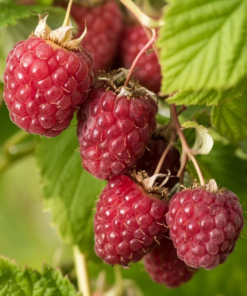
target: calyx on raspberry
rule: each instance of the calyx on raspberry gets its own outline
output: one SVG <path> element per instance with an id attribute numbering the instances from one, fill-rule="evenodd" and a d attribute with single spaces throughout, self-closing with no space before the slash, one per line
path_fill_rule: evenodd
<path id="1" fill-rule="evenodd" d="M 178 287 L 182 284 L 189 281 L 197 271 L 197 270 L 189 267 L 181 260 L 178 258 L 176 249 L 174 248 L 173 243 L 169 238 L 163 237 L 159 244 L 155 245 L 151 251 L 144 257 L 144 265 L 146 270 L 152 279 L 156 282 L 160 284 L 164 284 L 166 286 L 170 288 L 174 288 Z"/>
<path id="2" fill-rule="evenodd" d="M 198 268 L 212 269 L 226 261 L 229 254 L 233 252 L 237 240 L 244 225 L 243 211 L 238 198 L 233 192 L 223 189 L 218 190 L 216 182 L 212 180 L 205 186 L 199 186 L 195 184 L 191 189 L 186 189 L 174 195 L 170 203 L 167 218 L 167 223 L 170 229 L 170 236 L 177 250 L 178 257 L 191 267 Z"/>
<path id="3" fill-rule="evenodd" d="M 4 99 L 9 110 L 11 119 L 15 123 L 21 128 L 29 133 L 43 135 L 49 137 L 55 137 L 68 127 L 70 123 L 74 113 L 87 98 L 88 90 L 93 81 L 93 73 L 91 69 L 93 64 L 92 56 L 81 47 L 80 43 L 86 32 L 86 30 L 79 39 L 73 39 L 72 34 L 72 27 L 69 20 L 69 7 L 62 28 L 52 31 L 46 23 L 48 15 L 47 13 L 39 17 L 39 22 L 37 27 L 27 40 L 18 42 L 10 52 L 7 58 L 6 68 L 4 74 L 5 89 L 4 92 Z"/>
<path id="4" fill-rule="evenodd" d="M 158 109 L 156 99 L 152 98 L 155 95 L 131 80 L 128 86 L 122 86 L 126 78 L 126 70 L 105 75 L 95 82 L 89 94 L 89 98 L 85 107 L 81 108 L 78 114 L 78 126 L 77 131 L 79 139 L 82 162 L 83 167 L 98 179 L 108 179 L 115 175 L 126 173 L 129 167 L 133 166 L 138 158 L 142 156 L 150 139 L 152 133 L 155 129 L 156 125 L 155 117 Z"/>
<path id="5" fill-rule="evenodd" d="M 138 184 L 133 181 L 127 176 L 122 175 L 113 177 L 108 183 L 106 187 L 101 194 L 97 206 L 94 221 L 95 243 L 95 251 L 97 255 L 110 265 L 120 264 L 126 266 L 131 262 L 136 262 L 142 259 L 145 254 L 148 253 L 153 246 L 160 241 L 163 236 L 168 230 L 165 220 L 165 216 L 168 210 L 168 203 L 164 200 L 158 199 L 156 194 L 149 194 Z"/>

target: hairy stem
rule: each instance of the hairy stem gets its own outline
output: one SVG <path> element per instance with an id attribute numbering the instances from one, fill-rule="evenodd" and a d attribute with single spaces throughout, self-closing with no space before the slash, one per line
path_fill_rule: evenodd
<path id="1" fill-rule="evenodd" d="M 179 122 L 176 107 L 173 103 L 170 108 L 171 108 L 171 118 L 173 123 L 181 142 L 183 151 L 182 150 L 181 161 L 181 166 L 177 176 L 180 177 L 184 170 L 186 165 L 187 159 L 188 157 L 192 161 L 197 172 L 200 182 L 202 186 L 205 185 L 205 182 L 200 168 L 196 160 L 196 159 L 191 151 L 191 150 L 188 145 L 185 137 L 181 129 L 180 123 Z"/>
<path id="2" fill-rule="evenodd" d="M 83 296 L 91 296 L 91 289 L 90 285 L 88 269 L 87 264 L 86 256 L 82 253 L 80 251 L 78 247 L 79 246 L 74 246 L 73 251 L 74 249 L 74 257 L 76 269 L 77 276 L 79 289 L 83 294 Z"/>
<path id="3" fill-rule="evenodd" d="M 124 84 L 124 86 L 127 86 L 131 77 L 136 66 L 138 62 L 141 57 L 149 48 L 155 41 L 156 39 L 156 31 L 154 30 L 152 30 L 152 34 L 153 34 L 151 39 L 148 42 L 141 50 L 136 57 L 133 63 L 132 64 L 130 69 L 128 75 Z"/>

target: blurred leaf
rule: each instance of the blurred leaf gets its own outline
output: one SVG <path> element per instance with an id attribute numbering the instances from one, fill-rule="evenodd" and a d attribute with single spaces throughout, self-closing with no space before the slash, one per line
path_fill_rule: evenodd
<path id="1" fill-rule="evenodd" d="M 161 50 L 161 62 L 163 78 L 162 85 L 162 92 L 169 93 L 179 90 L 200 90 L 204 88 L 214 88 L 220 90 L 226 87 L 231 87 L 235 85 L 246 76 L 247 72 L 247 0 L 230 0 L 226 1 L 206 0 L 189 0 L 185 1 L 177 0 L 170 0 L 163 17 L 166 25 L 160 29 L 158 45 Z"/>
<path id="2" fill-rule="evenodd" d="M 96 179 L 82 168 L 80 154 L 75 150 L 79 147 L 75 129 L 69 128 L 56 138 L 46 139 L 48 138 L 38 139 L 38 144 L 36 156 L 40 168 L 42 185 L 44 186 L 44 203 L 47 209 L 51 209 L 52 213 L 53 221 L 64 241 L 73 245 L 78 245 L 83 253 L 95 259 L 93 246 L 94 242 L 93 237 L 93 222 L 95 202 L 106 183 Z"/>
<path id="3" fill-rule="evenodd" d="M 212 124 L 215 129 L 223 136 L 231 140 L 231 141 L 235 141 L 247 139 L 247 90 L 242 96 L 228 103 L 223 104 L 218 106 L 214 106 L 212 112 Z"/>
<path id="4" fill-rule="evenodd" d="M 3 103 L 3 95 L 4 85 L 1 81 L 0 84 L 0 109 Z"/>
<path id="5" fill-rule="evenodd" d="M 43 266 L 43 270 L 41 273 L 35 270 L 26 267 L 22 270 L 16 266 L 13 262 L 6 258 L 0 258 L 0 296 L 12 295 L 19 296 L 34 296 L 47 295 L 54 296 L 58 295 L 63 296 L 73 296 L 80 295 L 76 291 L 73 285 L 69 282 L 67 278 L 64 278 L 58 270 L 54 270 L 53 268 L 46 265 Z"/>
<path id="6" fill-rule="evenodd" d="M 171 97 L 166 100 L 166 102 L 170 104 L 183 105 L 200 105 L 205 104 L 209 106 L 210 105 L 215 105 L 237 98 L 243 94 L 243 93 L 247 88 L 247 80 L 246 78 L 242 80 L 237 85 L 223 91 L 217 91 L 212 89 L 210 90 L 203 90 L 194 92 L 192 91 L 187 91 L 179 92 L 175 94 Z"/>

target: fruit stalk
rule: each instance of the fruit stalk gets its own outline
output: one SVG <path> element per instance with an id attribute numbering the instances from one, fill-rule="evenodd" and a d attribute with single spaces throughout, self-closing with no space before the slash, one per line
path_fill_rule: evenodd
<path id="1" fill-rule="evenodd" d="M 156 32 L 153 28 L 152 33 L 152 37 L 148 42 L 141 50 L 136 57 L 133 63 L 132 64 L 130 69 L 128 75 L 124 84 L 124 86 L 127 86 L 131 77 L 136 66 L 138 62 L 141 57 L 149 48 L 156 40 Z"/>
<path id="2" fill-rule="evenodd" d="M 164 22 L 161 20 L 155 20 L 149 17 L 143 13 L 135 3 L 130 0 L 118 0 L 130 11 L 131 11 L 134 16 L 135 16 L 142 26 L 149 40 L 150 39 L 152 38 L 152 34 L 150 30 L 151 29 L 158 28 L 164 25 Z M 152 44 L 155 53 L 159 61 L 159 51 L 155 43 Z"/>
<path id="3" fill-rule="evenodd" d="M 116 265 L 114 267 L 114 271 L 116 283 L 117 289 L 117 295 L 115 296 L 122 296 L 123 294 L 123 282 L 120 266 Z"/>
<path id="4" fill-rule="evenodd" d="M 70 0 L 68 5 L 65 17 L 63 24 L 63 26 L 68 26 L 70 14 L 71 9 L 73 0 Z"/>
<path id="5" fill-rule="evenodd" d="M 171 113 L 171 119 L 175 129 L 180 139 L 182 147 L 181 164 L 180 170 L 179 171 L 177 175 L 180 178 L 185 168 L 187 162 L 187 158 L 191 159 L 196 170 L 201 184 L 202 186 L 205 185 L 205 182 L 200 168 L 195 157 L 192 153 L 191 150 L 188 145 L 185 137 L 181 129 L 181 127 L 178 118 L 176 107 L 173 103 L 170 107 Z"/>
<path id="6" fill-rule="evenodd" d="M 80 251 L 78 247 L 79 246 L 74 246 L 74 257 L 76 269 L 78 284 L 79 290 L 82 291 L 83 295 L 86 296 L 90 296 L 92 295 L 91 290 L 88 271 L 87 262 L 86 256 L 82 253 Z"/>

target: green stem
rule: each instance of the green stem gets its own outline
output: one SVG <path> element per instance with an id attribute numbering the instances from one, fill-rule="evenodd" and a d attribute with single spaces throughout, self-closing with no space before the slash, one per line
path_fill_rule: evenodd
<path id="1" fill-rule="evenodd" d="M 24 141 L 29 137 L 31 138 L 30 134 L 23 132 L 25 131 L 20 131 L 15 134 L 2 145 L 2 147 L 0 155 L 0 174 L 1 174 L 11 165 L 20 159 L 33 153 L 35 148 L 35 141 L 31 139 L 32 140 Z"/>
<path id="2" fill-rule="evenodd" d="M 69 4 L 68 5 L 65 18 L 63 23 L 63 27 L 65 26 L 69 26 L 68 25 L 70 14 L 71 9 L 73 0 L 70 0 Z"/>
<path id="3" fill-rule="evenodd" d="M 82 253 L 80 251 L 78 246 L 74 246 L 74 257 L 76 269 L 78 283 L 79 289 L 83 294 L 83 296 L 92 296 L 90 284 L 89 277 L 87 262 L 86 256 Z"/>
<path id="4" fill-rule="evenodd" d="M 117 292 L 116 296 L 122 296 L 123 294 L 123 283 L 121 270 L 119 265 L 115 265 L 114 268 L 115 279 L 116 279 Z"/>

